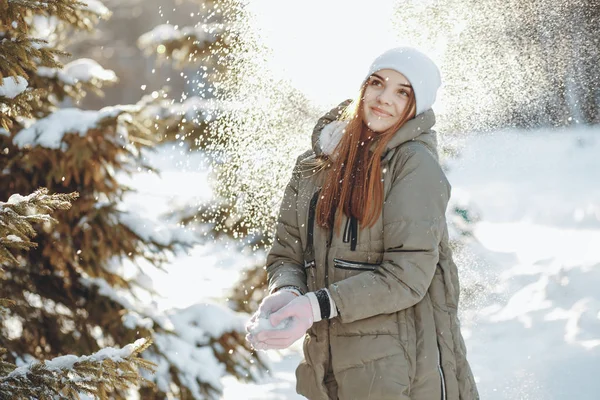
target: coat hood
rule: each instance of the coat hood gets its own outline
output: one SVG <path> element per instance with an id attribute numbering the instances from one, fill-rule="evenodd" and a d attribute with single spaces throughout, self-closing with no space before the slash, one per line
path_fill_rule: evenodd
<path id="1" fill-rule="evenodd" d="M 409 141 L 414 140 L 421 142 L 438 158 L 437 145 L 437 137 L 436 133 L 432 128 L 436 121 L 434 111 L 429 109 L 408 121 L 397 131 L 389 142 L 384 153 L 383 163 L 387 162 L 392 153 L 391 150 Z M 312 145 L 315 155 L 332 155 L 334 150 L 344 134 L 347 121 L 337 120 L 351 100 L 346 100 L 335 108 L 331 110 L 319 119 L 313 131 L 312 138 Z"/>

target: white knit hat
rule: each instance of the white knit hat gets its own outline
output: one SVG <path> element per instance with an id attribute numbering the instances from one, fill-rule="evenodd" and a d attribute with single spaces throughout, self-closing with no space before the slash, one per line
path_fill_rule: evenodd
<path id="1" fill-rule="evenodd" d="M 416 100 L 416 116 L 432 107 L 435 101 L 437 91 L 441 85 L 441 76 L 438 68 L 431 59 L 421 52 L 413 48 L 407 47 L 399 47 L 388 50 L 376 58 L 370 67 L 367 75 L 365 81 L 374 73 L 383 69 L 391 69 L 401 73 L 408 79 L 413 89 Z"/>

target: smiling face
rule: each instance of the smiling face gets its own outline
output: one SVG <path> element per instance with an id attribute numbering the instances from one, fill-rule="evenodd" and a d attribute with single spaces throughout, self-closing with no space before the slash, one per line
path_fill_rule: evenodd
<path id="1" fill-rule="evenodd" d="M 404 75 L 394 70 L 388 69 L 383 69 L 374 73 L 368 78 L 365 89 L 362 113 L 364 122 L 370 130 L 379 133 L 383 132 L 389 129 L 399 122 L 405 110 L 408 105 L 412 90 L 409 82 Z"/>

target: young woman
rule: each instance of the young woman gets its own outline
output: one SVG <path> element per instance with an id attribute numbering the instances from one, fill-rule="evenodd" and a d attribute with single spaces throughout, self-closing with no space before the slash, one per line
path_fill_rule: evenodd
<path id="1" fill-rule="evenodd" d="M 438 162 L 432 105 L 441 82 L 438 67 L 426 56 L 413 48 L 396 48 L 383 53 L 372 64 L 356 101 L 343 103 L 319 120 L 313 135 L 313 150 L 299 156 L 281 206 L 274 243 L 267 259 L 269 293 L 248 325 L 248 340 L 258 349 L 284 349 L 304 335 L 304 358 L 296 372 L 298 393 L 310 399 L 372 400 L 431 400 L 442 399 L 471 400 L 479 398 L 466 353 L 457 315 L 459 291 L 458 273 L 450 252 L 445 214 L 450 194 L 450 186 Z M 265 328 L 265 317 L 272 326 Z"/>

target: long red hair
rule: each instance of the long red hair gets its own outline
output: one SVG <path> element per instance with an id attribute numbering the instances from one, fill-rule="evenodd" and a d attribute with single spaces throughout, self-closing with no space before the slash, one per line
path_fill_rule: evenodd
<path id="1" fill-rule="evenodd" d="M 414 92 L 410 91 L 409 99 L 406 107 L 398 122 L 383 133 L 376 133 L 368 129 L 363 117 L 364 94 L 370 79 L 368 79 L 361 88 L 357 97 L 344 111 L 341 118 L 349 121 L 344 134 L 334 152 L 335 158 L 324 157 L 323 162 L 329 165 L 316 209 L 316 221 L 319 226 L 326 228 L 335 227 L 338 234 L 341 224 L 341 212 L 345 213 L 348 217 L 353 216 L 359 221 L 361 227 L 372 227 L 376 222 L 383 208 L 383 187 L 381 174 L 381 156 L 388 143 L 400 127 L 407 121 L 413 117 L 416 105 Z"/>

